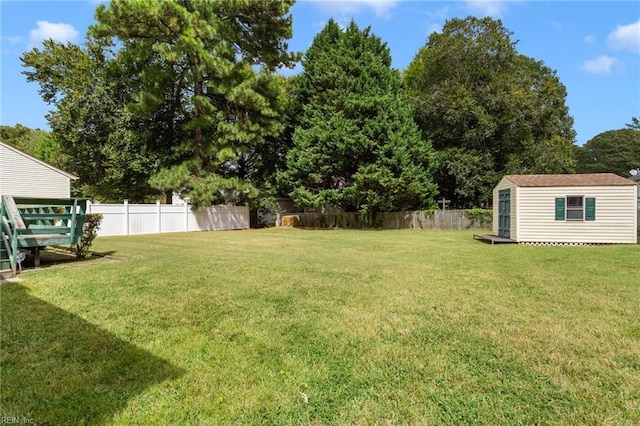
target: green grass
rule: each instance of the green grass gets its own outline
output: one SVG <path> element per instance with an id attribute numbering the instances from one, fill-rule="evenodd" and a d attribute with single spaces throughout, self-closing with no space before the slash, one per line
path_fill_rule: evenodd
<path id="1" fill-rule="evenodd" d="M 273 424 L 355 424 L 362 425 L 451 424 L 640 424 L 640 246 L 546 247 L 482 244 L 465 231 L 323 231 L 273 229 L 254 231 L 198 233 L 97 239 L 93 249 L 128 258 L 123 262 L 89 261 L 76 268 L 53 268 L 23 275 L 24 283 L 1 286 L 1 415 L 31 418 L 38 424 Z"/>

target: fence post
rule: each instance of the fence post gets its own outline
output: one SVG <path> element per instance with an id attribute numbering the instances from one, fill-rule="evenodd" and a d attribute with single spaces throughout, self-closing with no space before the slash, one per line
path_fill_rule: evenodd
<path id="1" fill-rule="evenodd" d="M 128 199 L 125 199 L 124 202 L 124 215 L 125 235 L 129 235 L 129 210 Z"/>
<path id="2" fill-rule="evenodd" d="M 189 212 L 189 206 L 188 202 L 184 204 L 185 208 L 185 217 L 184 215 L 185 223 L 185 232 L 189 232 L 188 220 L 189 218 L 188 214 Z"/>
<path id="3" fill-rule="evenodd" d="M 160 234 L 161 232 L 161 205 L 159 200 L 156 201 L 157 211 L 157 233 Z"/>

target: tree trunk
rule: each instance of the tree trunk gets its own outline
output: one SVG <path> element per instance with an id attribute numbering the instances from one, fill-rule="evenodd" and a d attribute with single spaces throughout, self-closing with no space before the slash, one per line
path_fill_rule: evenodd
<path id="1" fill-rule="evenodd" d="M 194 158 L 201 158 L 202 154 L 202 128 L 199 126 L 194 129 L 194 138 L 196 141 L 196 149 L 194 149 Z M 195 82 L 194 93 L 195 97 L 199 97 L 203 95 L 203 80 L 199 80 Z M 196 120 L 200 119 L 202 116 L 202 111 L 198 101 L 195 101 L 195 107 L 194 116 Z"/>

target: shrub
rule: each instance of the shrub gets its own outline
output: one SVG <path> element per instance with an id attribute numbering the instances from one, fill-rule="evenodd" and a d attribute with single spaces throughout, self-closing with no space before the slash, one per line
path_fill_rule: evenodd
<path id="1" fill-rule="evenodd" d="M 97 235 L 103 216 L 104 215 L 96 213 L 86 214 L 83 227 L 83 231 L 79 242 L 76 246 L 76 257 L 79 258 L 87 257 L 88 253 L 93 241 Z"/>
<path id="2" fill-rule="evenodd" d="M 469 228 L 476 227 L 482 229 L 486 229 L 490 227 L 492 223 L 493 219 L 493 211 L 489 209 L 474 208 L 474 209 L 463 210 L 469 220 L 471 221 Z"/>

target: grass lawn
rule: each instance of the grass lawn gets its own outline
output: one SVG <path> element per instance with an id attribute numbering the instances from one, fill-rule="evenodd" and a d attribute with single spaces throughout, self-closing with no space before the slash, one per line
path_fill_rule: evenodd
<path id="1" fill-rule="evenodd" d="M 34 424 L 199 424 L 297 424 L 419 425 L 438 424 L 640 424 L 640 246 L 542 247 L 482 244 L 466 231 L 325 231 L 270 229 L 262 230 L 99 238 L 93 249 L 127 258 L 120 261 L 83 261 L 80 267 L 53 268 L 22 274 L 23 283 L 1 286 L 1 416 L 33 419 Z"/>

